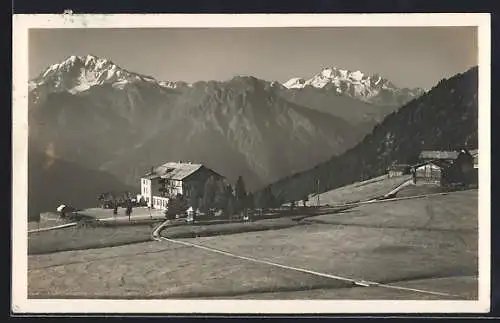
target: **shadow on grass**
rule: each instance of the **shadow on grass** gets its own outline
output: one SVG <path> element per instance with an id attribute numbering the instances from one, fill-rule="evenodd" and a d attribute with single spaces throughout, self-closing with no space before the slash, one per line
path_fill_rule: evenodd
<path id="1" fill-rule="evenodd" d="M 203 225 L 189 225 L 170 228 L 168 227 L 159 234 L 163 237 L 173 239 L 204 237 L 237 234 L 241 233 L 262 231 L 279 230 L 288 228 L 299 225 L 307 225 L 307 223 L 299 223 L 291 220 L 281 223 L 267 223 L 251 222 L 243 223 L 245 222 L 235 223 Z"/>
<path id="2" fill-rule="evenodd" d="M 96 249 L 114 247 L 147 242 L 151 240 L 149 237 L 147 238 L 140 238 L 132 240 L 116 241 L 109 241 L 104 243 L 98 242 L 93 243 L 91 242 L 85 242 L 77 245 L 63 246 L 55 246 L 51 245 L 47 246 L 39 245 L 29 245 L 28 250 L 28 255 L 38 255 L 49 254 L 59 252 L 72 251 L 79 250 Z"/>
<path id="3" fill-rule="evenodd" d="M 306 219 L 306 222 L 320 224 L 330 225 L 334 226 L 353 227 L 357 227 L 379 229 L 388 229 L 416 231 L 426 231 L 447 232 L 459 234 L 477 234 L 477 229 L 470 229 L 448 228 L 431 227 L 421 226 L 406 226 L 402 225 L 372 224 L 357 223 L 339 222 L 329 220 L 311 219 Z"/>
<path id="4" fill-rule="evenodd" d="M 88 295 L 57 295 L 43 294 L 29 295 L 28 298 L 35 299 L 121 299 L 183 299 L 230 298 L 244 296 L 248 296 L 248 299 L 259 299 L 258 295 L 279 293 L 312 291 L 321 290 L 338 290 L 340 291 L 353 288 L 364 289 L 384 288 L 380 286 L 362 287 L 349 282 L 324 278 L 320 278 L 306 285 L 296 286 L 289 286 L 248 288 L 240 290 L 189 291 L 169 294 L 137 295 L 121 295 L 117 294 L 113 295 L 102 295 L 98 294 Z M 401 277 L 378 283 L 383 284 L 392 284 L 403 283 L 426 280 L 451 278 L 468 277 L 477 275 L 469 272 L 444 272 L 422 275 L 414 275 Z M 467 299 L 467 297 L 453 295 L 445 296 L 425 295 L 437 299 Z M 385 299 L 383 291 L 380 297 L 370 298 L 372 299 Z M 390 299 L 398 299 L 394 297 L 394 290 L 386 290 L 393 295 Z M 417 296 L 418 292 L 412 292 Z"/>
<path id="5" fill-rule="evenodd" d="M 75 250 L 93 249 L 117 246 L 150 241 L 154 223 L 144 223 L 132 225 L 127 225 L 108 223 L 100 223 L 96 226 L 85 226 L 65 228 L 56 230 L 35 233 L 31 233 L 28 237 L 28 255 L 44 254 Z"/>

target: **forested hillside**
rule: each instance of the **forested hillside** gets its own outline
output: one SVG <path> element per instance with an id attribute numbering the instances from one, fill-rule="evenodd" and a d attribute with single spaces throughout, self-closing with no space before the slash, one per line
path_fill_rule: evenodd
<path id="1" fill-rule="evenodd" d="M 384 174 L 388 166 L 394 163 L 411 163 L 416 161 L 421 150 L 426 149 L 445 149 L 478 148 L 478 69 L 475 67 L 465 72 L 439 82 L 433 89 L 417 99 L 411 101 L 396 112 L 391 114 L 375 127 L 372 133 L 368 135 L 357 145 L 343 154 L 317 166 L 310 170 L 292 175 L 270 185 L 275 196 L 281 196 L 286 201 L 302 199 L 306 195 L 317 191 L 317 182 L 319 178 L 319 191 L 323 192 L 355 182 Z"/>

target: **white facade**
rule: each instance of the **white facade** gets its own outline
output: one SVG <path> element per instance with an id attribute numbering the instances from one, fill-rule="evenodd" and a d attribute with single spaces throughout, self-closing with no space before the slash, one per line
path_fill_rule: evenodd
<path id="1" fill-rule="evenodd" d="M 178 194 L 183 194 L 183 182 L 180 180 L 166 180 L 166 184 L 165 186 L 167 190 L 166 193 L 167 195 L 174 196 Z"/>
<path id="2" fill-rule="evenodd" d="M 424 182 L 439 183 L 441 179 L 441 176 L 442 168 L 437 165 L 433 163 L 427 163 L 416 168 L 416 175 L 417 181 L 421 182 L 423 181 Z"/>
<path id="3" fill-rule="evenodd" d="M 149 207 L 151 204 L 152 197 L 151 192 L 151 180 L 146 178 L 141 178 L 141 195 L 146 201 Z"/>
<path id="4" fill-rule="evenodd" d="M 152 207 L 155 209 L 167 210 L 167 207 L 169 199 L 165 197 L 155 196 L 153 196 L 152 199 L 153 202 Z"/>
<path id="5" fill-rule="evenodd" d="M 169 162 L 152 169 L 148 174 L 141 178 L 141 194 L 144 198 L 148 206 L 159 209 L 166 209 L 169 199 L 179 194 L 188 197 L 192 191 L 197 191 L 209 177 L 214 175 L 218 178 L 224 178 L 211 170 L 204 167 L 200 164 L 185 163 L 179 162 Z"/>
<path id="6" fill-rule="evenodd" d="M 166 210 L 168 202 L 168 198 L 162 197 L 159 190 L 161 186 L 160 181 L 159 183 L 160 178 L 141 178 L 141 196 L 145 199 L 148 206 L 157 209 L 161 209 Z"/>
<path id="7" fill-rule="evenodd" d="M 478 169 L 478 153 L 474 153 L 476 154 L 473 154 L 474 162 L 472 163 L 474 163 L 473 167 L 476 169 Z"/>
<path id="8" fill-rule="evenodd" d="M 159 189 L 163 186 L 160 183 L 160 177 L 157 178 L 141 178 L 141 196 L 145 199 L 148 206 L 157 209 L 161 209 L 166 210 L 169 198 L 163 197 Z M 180 180 L 167 180 L 165 187 L 168 190 L 164 193 L 169 196 L 174 196 L 178 194 L 183 194 L 183 182 Z"/>

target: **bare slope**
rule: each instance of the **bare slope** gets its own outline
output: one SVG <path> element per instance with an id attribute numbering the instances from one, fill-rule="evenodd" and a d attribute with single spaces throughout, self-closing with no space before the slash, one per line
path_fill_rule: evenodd
<path id="1" fill-rule="evenodd" d="M 412 176 L 401 176 L 389 178 L 385 175 L 368 180 L 352 184 L 319 194 L 320 205 L 335 205 L 353 202 L 364 201 L 380 197 L 388 193 L 392 190 L 408 180 Z M 314 194 L 310 196 L 311 203 L 317 203 L 318 195 Z"/>

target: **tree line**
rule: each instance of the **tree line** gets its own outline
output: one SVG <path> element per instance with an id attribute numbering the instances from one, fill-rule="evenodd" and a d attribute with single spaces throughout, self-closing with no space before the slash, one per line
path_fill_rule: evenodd
<path id="1" fill-rule="evenodd" d="M 195 212 L 195 217 L 198 210 L 206 215 L 210 215 L 218 211 L 230 218 L 237 214 L 242 214 L 248 210 L 253 210 L 257 209 L 265 212 L 267 209 L 279 207 L 283 202 L 280 196 L 275 195 L 270 188 L 265 190 L 259 191 L 257 194 L 247 191 L 243 177 L 239 176 L 234 187 L 230 184 L 224 181 L 211 176 L 201 185 L 194 184 L 189 190 L 188 196 L 178 194 L 174 197 L 169 199 L 166 214 L 167 218 L 173 218 L 178 214 L 184 213 L 190 206 Z"/>

